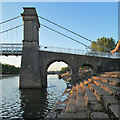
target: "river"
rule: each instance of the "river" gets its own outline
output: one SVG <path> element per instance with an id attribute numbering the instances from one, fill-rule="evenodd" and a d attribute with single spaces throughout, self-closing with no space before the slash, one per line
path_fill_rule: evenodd
<path id="1" fill-rule="evenodd" d="M 0 95 L 0 101 L 2 101 L 2 107 L 0 107 L 0 118 L 7 118 L 5 119 L 14 118 L 24 119 L 27 118 L 44 118 L 49 112 L 60 98 L 65 90 L 67 86 L 65 82 L 61 79 L 60 81 L 57 77 L 57 75 L 48 75 L 47 79 L 48 83 L 48 87 L 43 89 L 29 89 L 19 90 L 19 76 L 9 77 L 5 77 L 0 80 L 0 84 L 2 84 L 2 98 Z"/>

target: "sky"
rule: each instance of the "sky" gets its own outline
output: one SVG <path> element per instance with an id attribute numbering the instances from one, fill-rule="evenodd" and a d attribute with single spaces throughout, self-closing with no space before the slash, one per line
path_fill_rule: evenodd
<path id="1" fill-rule="evenodd" d="M 3 21 L 7 20 L 14 17 L 19 16 L 23 11 L 23 7 L 35 7 L 37 11 L 38 15 L 48 19 L 73 31 L 81 35 L 86 37 L 91 40 L 97 40 L 97 38 L 106 37 L 110 37 L 114 38 L 116 42 L 117 42 L 120 37 L 118 39 L 118 2 L 88 2 L 76 2 L 70 2 L 72 1 L 66 2 L 27 2 L 24 0 L 24 2 L 9 2 L 9 0 L 5 1 L 7 2 L 1 2 L 2 4 L 0 9 L 2 9 L 2 13 L 0 17 Z M 41 26 L 40 30 L 39 31 L 39 39 L 40 45 L 47 46 L 63 47 L 64 48 L 78 49 L 85 50 L 85 47 L 68 39 Z M 17 29 L 1 35 L 1 38 L 0 42 L 3 43 L 12 43 L 10 42 L 22 43 L 23 38 L 22 27 L 21 27 Z M 49 23 L 41 19 L 39 19 L 40 23 L 44 24 L 71 37 L 89 46 L 90 46 L 91 43 L 73 35 Z M 21 57 L 11 57 L 13 56 L 8 57 L 2 56 L 0 60 L 0 62 L 12 64 L 16 66 L 20 66 L 21 61 Z M 19 18 L 13 22 L 11 22 L 7 23 L 2 26 L 2 31 L 8 29 L 17 25 L 24 24 L 22 23 L 22 19 L 21 17 Z M 58 65 L 56 64 L 57 65 L 52 65 L 57 69 Z M 65 66 L 62 63 L 61 66 Z"/>

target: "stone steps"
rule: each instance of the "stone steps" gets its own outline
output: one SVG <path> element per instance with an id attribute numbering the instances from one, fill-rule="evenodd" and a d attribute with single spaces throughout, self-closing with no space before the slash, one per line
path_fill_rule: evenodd
<path id="1" fill-rule="evenodd" d="M 114 75 L 110 74 L 101 74 L 102 77 L 106 77 L 115 78 L 120 78 L 120 75 L 116 75 L 112 74 Z"/>
<path id="2" fill-rule="evenodd" d="M 81 82 L 80 84 L 82 88 L 85 95 L 86 104 L 90 104 L 96 102 L 97 100 L 96 96 L 95 96 L 91 90 L 90 90 L 88 86 L 84 85 L 86 84 Z"/>
<path id="3" fill-rule="evenodd" d="M 76 105 L 77 91 L 75 86 L 73 87 L 72 88 L 72 93 L 71 93 L 69 101 L 66 108 L 65 112 L 70 113 L 75 113 L 76 111 Z"/>
<path id="4" fill-rule="evenodd" d="M 103 97 L 101 96 L 107 96 L 109 94 L 107 92 L 102 89 L 98 86 L 97 86 L 93 83 L 89 83 L 88 81 L 84 81 L 86 85 L 87 83 L 89 87 L 91 90 L 92 90 L 99 100 Z"/>
<path id="5" fill-rule="evenodd" d="M 120 75 L 120 71 L 115 71 L 117 72 L 105 72 L 105 74 L 112 75 Z"/>
<path id="6" fill-rule="evenodd" d="M 65 111 L 61 117 L 62 118 L 86 118 L 87 120 L 88 116 L 88 110 L 84 96 L 84 94 L 80 85 L 75 85 L 77 86 L 72 87 L 72 92 L 70 96 L 70 98 Z"/>
<path id="7" fill-rule="evenodd" d="M 84 96 L 84 94 L 80 85 L 76 85 L 77 91 L 77 95 L 76 106 L 79 107 L 86 107 L 87 106 L 86 103 Z"/>
<path id="8" fill-rule="evenodd" d="M 119 85 L 120 81 L 119 80 L 115 78 L 111 78 L 99 76 L 92 76 L 94 77 L 87 79 L 89 80 L 84 80 L 80 81 L 80 84 L 75 85 L 77 86 L 72 87 L 72 92 L 70 96 L 70 98 L 65 111 L 62 115 L 61 118 L 70 118 L 68 119 L 76 118 L 80 118 L 91 119 L 91 120 L 99 118 L 103 118 L 109 120 L 117 120 L 120 118 L 118 112 L 119 112 L 118 109 L 120 106 L 119 100 L 116 98 L 119 98 Z M 106 72 L 105 74 L 117 74 L 116 72 L 114 73 L 110 73 Z"/>
<path id="9" fill-rule="evenodd" d="M 84 80 L 84 83 L 81 82 L 80 84 L 85 94 L 85 98 L 87 103 L 87 105 L 90 110 L 89 113 L 90 111 L 90 118 L 93 119 L 101 118 L 110 119 L 109 117 L 105 112 L 104 108 L 101 103 L 100 101 L 101 100 L 97 98 L 97 97 L 92 90 L 93 89 L 88 88 L 90 87 L 88 83 L 86 83 L 88 82 Z"/>
<path id="10" fill-rule="evenodd" d="M 100 81 L 93 80 L 94 83 L 99 86 L 107 92 L 109 92 L 109 94 L 113 95 L 119 99 L 120 97 L 120 87 L 115 86 L 104 82 Z"/>
<path id="11" fill-rule="evenodd" d="M 99 84 L 98 81 L 97 81 L 93 79 L 88 79 L 88 81 L 86 80 L 83 82 L 89 86 L 89 87 L 94 93 L 97 97 L 97 98 L 101 100 L 104 106 L 105 107 L 107 112 L 112 119 L 117 119 L 115 120 L 119 119 L 118 116 L 119 118 L 118 109 L 115 109 L 116 106 L 118 108 L 120 105 L 119 106 L 119 101 L 113 96 L 112 96 L 106 91 L 101 88 L 102 87 L 96 86 Z M 92 82 L 94 83 L 91 83 Z M 94 84 L 95 83 L 97 84 Z"/>
<path id="12" fill-rule="evenodd" d="M 104 77 L 98 76 L 92 76 L 92 79 L 98 80 L 104 82 L 108 83 L 113 85 L 120 86 L 120 80 L 115 78 Z"/>

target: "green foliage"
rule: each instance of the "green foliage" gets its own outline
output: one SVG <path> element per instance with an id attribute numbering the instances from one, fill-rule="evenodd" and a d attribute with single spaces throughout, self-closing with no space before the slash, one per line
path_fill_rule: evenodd
<path id="1" fill-rule="evenodd" d="M 69 66 L 61 68 L 60 73 L 63 73 L 70 72 L 70 67 Z"/>
<path id="2" fill-rule="evenodd" d="M 112 38 L 109 38 L 103 37 L 99 39 L 98 37 L 97 41 L 93 41 L 91 44 L 91 48 L 93 48 L 92 51 L 96 51 L 105 52 L 109 52 L 109 51 L 101 47 L 102 46 L 104 46 L 104 47 L 109 49 L 110 50 L 114 49 L 116 45 L 115 42 L 116 41 Z M 98 43 L 99 45 L 97 45 Z M 100 44 L 101 46 L 99 46 Z M 95 45 L 95 43 L 96 43 L 96 44 Z"/>
<path id="3" fill-rule="evenodd" d="M 2 74 L 19 74 L 20 70 L 20 68 L 18 67 L 16 67 L 12 65 L 6 64 L 2 64 Z"/>

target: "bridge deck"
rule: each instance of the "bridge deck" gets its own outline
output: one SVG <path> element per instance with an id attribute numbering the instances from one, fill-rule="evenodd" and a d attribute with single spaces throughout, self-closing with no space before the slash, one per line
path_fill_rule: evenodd
<path id="1" fill-rule="evenodd" d="M 45 46 L 40 46 L 38 49 L 38 50 L 43 51 L 52 52 L 63 53 L 74 54 L 79 55 L 94 56 L 102 57 L 111 58 L 120 58 L 120 53 L 115 53 L 112 55 L 111 53 L 101 52 L 93 51 L 83 50 L 77 49 L 63 48 L 59 47 Z M 0 49 L 1 47 L 0 52 L 0 54 L 3 55 L 9 56 L 10 55 L 16 55 L 14 56 L 18 55 L 22 55 L 22 52 L 23 44 L 19 43 L 13 43 L 15 44 L 11 43 L 2 43 L 4 44 L 0 44 Z"/>

